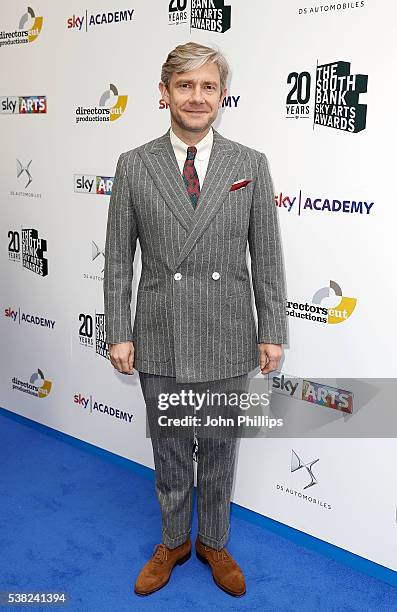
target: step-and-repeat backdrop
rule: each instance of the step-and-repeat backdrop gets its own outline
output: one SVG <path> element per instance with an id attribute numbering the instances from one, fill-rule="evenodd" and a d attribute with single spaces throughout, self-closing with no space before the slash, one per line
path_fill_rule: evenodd
<path id="1" fill-rule="evenodd" d="M 169 127 L 169 110 L 158 94 L 161 66 L 172 47 L 191 40 L 222 49 L 231 65 L 229 89 L 214 127 L 225 136 L 267 153 L 273 179 L 284 250 L 288 292 L 289 341 L 280 373 L 271 382 L 285 414 L 297 425 L 289 433 L 241 440 L 233 497 L 234 502 L 396 570 L 397 493 L 395 441 L 381 423 L 392 402 L 382 399 L 379 381 L 396 377 L 396 331 L 394 307 L 397 297 L 394 279 L 396 211 L 394 199 L 393 109 L 396 87 L 395 23 L 397 8 L 391 0 L 324 1 L 196 0 L 75 1 L 63 3 L 36 0 L 29 6 L 18 0 L 3 4 L 0 13 L 1 247 L 1 333 L 0 403 L 2 407 L 153 468 L 152 447 L 146 432 L 145 408 L 138 377 L 119 374 L 110 364 L 104 339 L 103 281 L 106 220 L 118 154 L 163 134 Z M 139 245 L 135 262 L 132 311 L 141 267 Z M 361 414 L 366 417 L 364 430 L 351 428 Z"/>

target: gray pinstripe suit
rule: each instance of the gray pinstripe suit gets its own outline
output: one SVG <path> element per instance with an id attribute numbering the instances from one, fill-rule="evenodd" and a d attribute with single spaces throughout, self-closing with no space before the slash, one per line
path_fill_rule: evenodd
<path id="1" fill-rule="evenodd" d="M 277 210 L 274 204 L 274 189 L 265 154 L 223 137 L 215 129 L 211 153 L 197 208 L 193 210 L 171 143 L 168 130 L 164 135 L 136 148 L 121 154 L 118 160 L 108 214 L 105 254 L 104 299 L 106 339 L 109 344 L 133 340 L 135 350 L 134 367 L 138 370 L 148 412 L 156 412 L 152 389 L 179 388 L 183 382 L 196 389 L 198 383 L 208 383 L 207 388 L 221 389 L 231 377 L 236 385 L 245 386 L 247 374 L 258 365 L 258 342 L 287 343 L 286 291 Z M 150 428 L 156 467 L 157 487 L 163 518 L 163 542 L 171 548 L 185 541 L 190 528 L 188 514 L 192 483 L 190 438 L 178 439 L 165 449 L 166 439 L 155 436 Z M 223 546 L 228 534 L 228 510 L 231 488 L 222 477 L 216 488 L 197 486 L 205 498 L 199 499 L 199 533 L 201 541 L 216 548 Z M 235 441 L 219 439 L 199 443 L 199 457 L 218 481 L 214 466 L 225 460 L 229 470 L 234 463 Z M 130 306 L 134 256 L 138 237 L 142 254 L 142 271 L 137 294 L 135 320 L 132 328 Z M 257 330 L 252 310 L 250 280 L 246 260 L 247 240 L 250 249 L 252 281 L 258 320 Z M 246 187 L 230 192 L 231 184 L 239 179 L 252 179 Z M 206 477 L 199 467 L 198 478 Z"/>

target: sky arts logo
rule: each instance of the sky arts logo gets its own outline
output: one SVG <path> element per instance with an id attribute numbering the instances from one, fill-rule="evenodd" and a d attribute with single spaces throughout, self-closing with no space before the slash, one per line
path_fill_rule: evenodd
<path id="1" fill-rule="evenodd" d="M 21 324 L 26 323 L 42 327 L 45 327 L 53 330 L 55 326 L 55 321 L 47 318 L 30 313 L 22 311 L 20 307 L 16 308 L 9 307 L 4 309 L 4 316 L 10 320 L 16 323 Z"/>
<path id="2" fill-rule="evenodd" d="M 291 376 L 280 372 L 274 371 L 271 376 L 272 380 L 272 391 L 277 394 L 285 396 L 294 399 L 298 399 L 324 407 L 329 408 L 351 414 L 353 411 L 353 392 L 316 381 L 309 380 Z"/>
<path id="3" fill-rule="evenodd" d="M 341 288 L 336 282 L 331 280 L 328 286 L 318 289 L 313 296 L 311 303 L 287 301 L 287 315 L 294 318 L 303 319 L 326 324 L 337 324 L 346 321 L 352 314 L 356 306 L 357 298 L 343 296 Z"/>
<path id="4" fill-rule="evenodd" d="M 45 378 L 43 371 L 41 369 L 37 369 L 30 377 L 29 382 L 22 381 L 15 377 L 12 378 L 12 390 L 18 390 L 38 398 L 47 398 L 52 388 L 52 382 Z"/>
<path id="5" fill-rule="evenodd" d="M 109 359 L 108 348 L 105 339 L 105 322 L 104 313 L 95 312 L 94 318 L 91 314 L 85 313 L 80 313 L 78 317 L 80 326 L 78 332 L 80 345 L 89 348 L 95 348 L 95 353 L 103 357 Z M 95 328 L 94 325 L 94 319 L 95 321 Z"/>
<path id="6" fill-rule="evenodd" d="M 4 97 L 0 97 L 0 114 L 42 114 L 47 112 L 47 100 L 46 96 L 8 96 Z"/>
<path id="7" fill-rule="evenodd" d="M 109 12 L 90 13 L 86 10 L 84 15 L 78 16 L 74 15 L 67 19 L 67 29 L 76 29 L 79 31 L 83 31 L 87 32 L 89 28 L 104 25 L 127 22 L 131 22 L 133 18 L 134 9 L 124 10 Z"/>
<path id="8" fill-rule="evenodd" d="M 104 403 L 96 401 L 91 395 L 87 396 L 84 396 L 80 393 L 73 395 L 73 402 L 91 414 L 95 413 L 106 414 L 112 417 L 126 422 L 131 424 L 133 420 L 133 414 L 129 413 L 125 411 L 122 411 Z"/>
<path id="9" fill-rule="evenodd" d="M 77 107 L 75 113 L 76 123 L 96 121 L 103 122 L 115 121 L 121 117 L 125 110 L 128 99 L 128 95 L 119 95 L 117 87 L 113 84 L 110 84 L 110 88 L 101 95 L 99 101 L 99 107 L 89 107 L 85 108 L 81 106 Z"/>
<path id="10" fill-rule="evenodd" d="M 74 192 L 77 193 L 91 194 L 104 195 L 111 195 L 114 177 L 110 177 L 104 176 L 80 174 L 74 174 Z"/>
<path id="11" fill-rule="evenodd" d="M 41 31 L 43 23 L 43 16 L 36 17 L 34 11 L 31 7 L 28 7 L 26 13 L 22 15 L 19 22 L 18 29 L 11 31 L 0 31 L 0 46 L 17 44 L 30 43 L 37 39 Z"/>
<path id="12" fill-rule="evenodd" d="M 294 211 L 300 216 L 305 213 L 310 213 L 314 214 L 321 213 L 339 213 L 365 215 L 370 215 L 374 202 L 359 200 L 347 200 L 331 198 L 314 197 L 303 194 L 302 190 L 299 190 L 298 195 L 286 195 L 281 192 L 275 196 L 275 200 L 276 206 L 289 212 Z"/>
<path id="13" fill-rule="evenodd" d="M 19 232 L 14 230 L 9 230 L 8 234 L 9 242 L 8 246 L 9 260 L 20 262 L 22 257 L 22 266 L 43 277 L 48 275 L 48 259 L 43 256 L 47 249 L 47 240 L 38 237 L 38 230 L 31 228 L 23 229 Z"/>
<path id="14" fill-rule="evenodd" d="M 296 118 L 309 119 L 311 114 L 311 107 L 313 104 L 313 125 L 319 125 L 353 133 L 357 133 L 365 129 L 366 125 L 367 105 L 358 103 L 360 94 L 367 92 L 368 75 L 360 74 L 350 74 L 350 63 L 345 61 L 336 61 L 328 64 L 317 65 L 315 76 L 315 90 L 312 94 L 312 76 L 309 71 L 290 72 L 287 78 L 287 83 L 291 85 L 286 101 L 286 118 Z"/>
<path id="15" fill-rule="evenodd" d="M 191 0 L 189 11 L 188 4 L 188 0 L 170 0 L 168 10 L 168 21 L 169 25 L 176 25 L 190 23 L 190 29 L 199 29 L 212 32 L 223 33 L 230 29 L 231 25 L 231 6 L 225 6 L 224 0 Z"/>
<path id="16" fill-rule="evenodd" d="M 230 96 L 225 96 L 222 102 L 221 109 L 227 108 L 236 108 L 239 104 L 240 100 L 240 96 L 234 96 L 228 95 Z M 160 110 L 169 108 L 168 104 L 165 100 L 161 99 L 159 101 L 159 107 L 158 107 Z"/>

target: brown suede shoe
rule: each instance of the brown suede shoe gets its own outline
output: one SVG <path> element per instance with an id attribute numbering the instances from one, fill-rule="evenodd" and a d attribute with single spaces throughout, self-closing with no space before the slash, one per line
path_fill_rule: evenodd
<path id="1" fill-rule="evenodd" d="M 191 555 L 191 540 L 189 536 L 188 540 L 178 547 L 171 549 L 165 546 L 163 543 L 156 545 L 152 558 L 143 566 L 137 578 L 134 588 L 135 593 L 139 595 L 148 595 L 160 589 L 168 583 L 173 567 L 177 564 L 181 565 L 187 561 Z"/>
<path id="2" fill-rule="evenodd" d="M 227 550 L 223 548 L 219 551 L 204 544 L 196 537 L 196 555 L 202 562 L 210 565 L 215 583 L 226 592 L 236 597 L 244 595 L 246 591 L 245 579 L 240 567 Z"/>

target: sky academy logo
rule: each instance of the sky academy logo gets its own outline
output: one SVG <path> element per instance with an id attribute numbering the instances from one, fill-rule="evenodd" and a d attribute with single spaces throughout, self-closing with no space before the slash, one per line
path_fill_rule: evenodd
<path id="1" fill-rule="evenodd" d="M 366 128 L 367 105 L 359 102 L 359 95 L 367 92 L 368 75 L 350 73 L 350 63 L 345 61 L 337 61 L 332 63 L 317 65 L 315 75 L 315 84 L 313 93 L 311 84 L 312 78 L 310 72 L 306 71 L 288 73 L 287 82 L 291 86 L 286 99 L 286 118 L 305 119 L 310 119 L 313 105 L 313 126 L 318 125 L 353 133 L 358 133 Z"/>
<path id="2" fill-rule="evenodd" d="M 221 108 L 223 109 L 228 108 L 237 108 L 240 102 L 240 95 L 238 96 L 234 96 L 228 95 L 230 96 L 225 96 L 222 102 Z M 170 108 L 168 104 L 165 100 L 161 99 L 159 101 L 159 110 L 166 109 Z"/>
<path id="3" fill-rule="evenodd" d="M 76 108 L 75 115 L 76 123 L 89 122 L 105 122 L 114 121 L 120 118 L 123 114 L 126 108 L 128 99 L 128 95 L 119 95 L 117 87 L 111 83 L 109 89 L 104 91 L 99 100 L 98 107 L 84 107 L 80 106 Z"/>
<path id="4" fill-rule="evenodd" d="M 218 33 L 223 33 L 229 30 L 231 26 L 231 6 L 225 6 L 224 0 L 191 0 L 189 5 L 188 0 L 170 0 L 168 10 L 168 21 L 169 25 L 190 24 L 190 29 L 198 29 Z"/>
<path id="5" fill-rule="evenodd" d="M 89 412 L 91 414 L 100 413 L 98 414 L 104 415 L 105 414 L 113 418 L 124 421 L 130 424 L 133 422 L 133 414 L 129 413 L 130 412 L 120 410 L 104 403 L 98 401 L 94 399 L 92 395 L 86 396 L 80 393 L 73 395 L 73 400 L 74 404 Z"/>
<path id="6" fill-rule="evenodd" d="M 287 315 L 296 318 L 303 319 L 326 324 L 337 324 L 346 321 L 352 314 L 356 306 L 357 299 L 353 297 L 347 297 L 342 294 L 342 289 L 336 281 L 330 280 L 329 285 L 321 288 L 316 291 L 310 303 L 295 302 L 287 300 Z M 327 305 L 330 302 L 337 302 L 332 306 Z"/>
<path id="7" fill-rule="evenodd" d="M 4 316 L 15 323 L 20 324 L 24 324 L 24 323 L 47 328 L 53 330 L 55 326 L 55 320 L 48 319 L 48 318 L 24 311 L 19 307 L 17 308 L 9 307 L 4 309 Z"/>
<path id="8" fill-rule="evenodd" d="M 0 46 L 30 43 L 36 40 L 40 34 L 43 23 L 43 16 L 36 16 L 33 8 L 27 6 L 27 12 L 22 15 L 19 22 L 18 29 L 10 31 L 0 31 Z"/>
<path id="9" fill-rule="evenodd" d="M 90 13 L 86 10 L 84 14 L 78 15 L 73 14 L 73 16 L 67 19 L 67 29 L 71 29 L 75 30 L 88 32 L 89 28 L 106 25 L 129 22 L 133 20 L 134 9 L 128 9 L 126 10 L 112 11 L 104 12 Z"/>
<path id="10" fill-rule="evenodd" d="M 303 194 L 302 190 L 299 190 L 298 195 L 287 195 L 281 192 L 275 195 L 275 202 L 276 206 L 289 212 L 296 212 L 298 216 L 305 214 L 330 214 L 339 213 L 351 215 L 370 215 L 373 211 L 374 202 L 362 200 L 348 200 L 332 198 L 326 198 Z"/>

